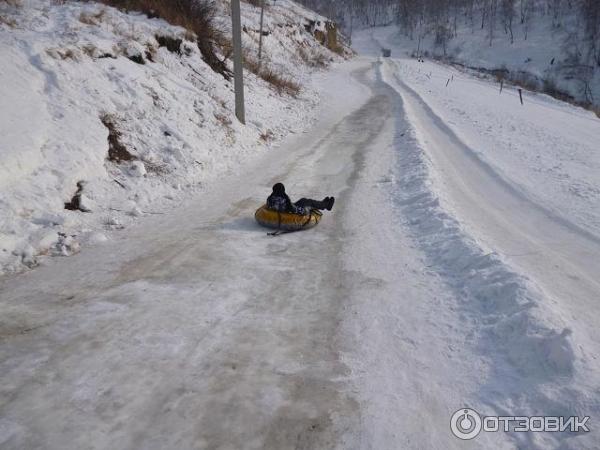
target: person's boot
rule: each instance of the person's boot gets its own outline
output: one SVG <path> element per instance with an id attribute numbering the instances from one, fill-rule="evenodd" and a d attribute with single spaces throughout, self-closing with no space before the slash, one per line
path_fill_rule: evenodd
<path id="1" fill-rule="evenodd" d="M 326 209 L 330 212 L 334 204 L 335 200 L 335 198 L 333 197 L 328 197 L 326 198 L 327 204 Z"/>

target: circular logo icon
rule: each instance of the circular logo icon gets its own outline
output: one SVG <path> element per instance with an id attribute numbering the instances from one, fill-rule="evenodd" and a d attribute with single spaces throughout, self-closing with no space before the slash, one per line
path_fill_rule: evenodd
<path id="1" fill-rule="evenodd" d="M 452 416 L 450 425 L 452 433 L 458 438 L 464 440 L 469 440 L 475 438 L 480 432 L 482 428 L 482 421 L 480 415 L 475 410 L 466 408 L 456 411 Z"/>

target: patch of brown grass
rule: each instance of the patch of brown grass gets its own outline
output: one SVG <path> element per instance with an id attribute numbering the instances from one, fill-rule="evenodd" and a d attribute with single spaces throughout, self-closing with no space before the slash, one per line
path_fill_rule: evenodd
<path id="1" fill-rule="evenodd" d="M 155 38 L 159 45 L 159 47 L 165 47 L 169 51 L 181 55 L 181 47 L 183 42 L 182 39 L 174 38 L 170 36 L 156 35 Z"/>
<path id="2" fill-rule="evenodd" d="M 301 88 L 299 84 L 294 81 L 290 78 L 282 76 L 270 69 L 261 70 L 259 76 L 268 83 L 280 94 L 286 94 L 295 97 L 299 95 Z"/>
<path id="3" fill-rule="evenodd" d="M 223 114 L 219 113 L 214 113 L 214 116 L 217 121 L 223 126 L 227 127 L 231 125 L 232 124 L 232 120 L 228 117 Z"/>
<path id="4" fill-rule="evenodd" d="M 100 0 L 105 4 L 119 8 L 126 11 L 139 11 L 150 17 L 159 17 L 174 25 L 180 26 L 193 33 L 196 37 L 197 44 L 204 60 L 214 71 L 221 74 L 227 79 L 231 78 L 231 72 L 227 67 L 224 60 L 219 59 L 214 48 L 221 46 L 226 40 L 222 32 L 217 27 L 215 20 L 217 11 L 215 0 Z"/>
<path id="5" fill-rule="evenodd" d="M 301 86 L 289 77 L 284 76 L 276 72 L 271 68 L 264 65 L 260 65 L 257 61 L 245 55 L 244 58 L 244 67 L 265 81 L 280 94 L 286 94 L 295 97 L 297 97 L 301 90 Z"/>
<path id="6" fill-rule="evenodd" d="M 94 57 L 95 54 L 97 49 L 96 48 L 93 44 L 89 43 L 91 44 L 86 44 L 81 47 L 81 49 L 85 55 L 89 56 L 90 57 Z"/>
<path id="7" fill-rule="evenodd" d="M 0 24 L 4 24 L 10 27 L 10 28 L 14 28 L 18 25 L 15 19 L 11 17 L 7 17 L 2 15 L 0 15 Z M 0 0 L 0 4 L 2 4 L 3 3 L 15 8 L 23 6 L 22 5 L 22 1 L 20 0 Z"/>
<path id="8" fill-rule="evenodd" d="M 344 57 L 344 59 L 347 55 L 347 53 L 345 47 L 342 45 L 338 44 L 329 49 L 340 56 Z"/>
<path id="9" fill-rule="evenodd" d="M 221 125 L 224 128 L 226 137 L 230 143 L 235 143 L 235 134 L 234 130 L 232 126 L 232 122 L 231 118 L 222 113 L 216 113 L 213 114 L 215 118 Z"/>
<path id="10" fill-rule="evenodd" d="M 298 54 L 300 58 L 303 62 L 309 66 L 323 68 L 327 67 L 329 61 L 325 55 L 321 52 L 310 49 L 305 48 L 301 46 L 298 49 Z"/>
<path id="11" fill-rule="evenodd" d="M 264 142 L 268 142 L 274 138 L 274 135 L 272 131 L 270 130 L 266 130 L 266 131 L 260 134 L 259 138 Z"/>
<path id="12" fill-rule="evenodd" d="M 11 28 L 15 28 L 17 24 L 16 20 L 15 20 L 12 18 L 8 18 L 0 15 L 0 24 L 4 24 L 10 27 Z"/>

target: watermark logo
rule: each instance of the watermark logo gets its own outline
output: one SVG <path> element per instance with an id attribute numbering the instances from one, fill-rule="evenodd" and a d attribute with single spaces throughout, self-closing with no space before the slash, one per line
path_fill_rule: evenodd
<path id="1" fill-rule="evenodd" d="M 482 428 L 482 421 L 480 416 L 476 411 L 466 408 L 456 411 L 451 418 L 451 429 L 453 434 L 460 439 L 465 440 L 469 440 L 475 438 L 480 432 Z"/>
<path id="2" fill-rule="evenodd" d="M 468 408 L 464 408 L 457 411 L 452 415 L 450 425 L 452 433 L 458 438 L 464 440 L 469 440 L 478 436 L 481 431 L 490 432 L 496 432 L 500 431 L 509 432 L 590 432 L 587 423 L 589 416 L 580 417 L 574 416 L 569 417 L 551 416 L 482 416 L 475 410 Z"/>

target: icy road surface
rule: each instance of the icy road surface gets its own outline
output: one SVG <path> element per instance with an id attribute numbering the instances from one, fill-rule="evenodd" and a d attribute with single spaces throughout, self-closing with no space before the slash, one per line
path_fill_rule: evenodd
<path id="1" fill-rule="evenodd" d="M 319 80 L 325 101 L 318 128 L 271 151 L 260 162 L 216 183 L 207 194 L 176 212 L 115 235 L 112 241 L 70 258 L 54 259 L 35 271 L 0 281 L 0 447 L 8 449 L 328 449 L 597 448 L 600 438 L 594 421 L 600 421 L 599 240 L 594 223 L 586 228 L 586 218 L 598 217 L 598 204 L 572 221 L 541 194 L 497 171 L 493 155 L 483 158 L 430 105 L 415 62 L 362 57 Z M 467 405 L 485 415 L 590 415 L 590 433 L 482 433 L 474 441 L 464 442 L 450 434 L 450 415 Z M 336 195 L 336 206 L 314 230 L 272 238 L 254 223 L 253 214 L 276 181 L 284 181 L 293 197 Z M 600 142 L 600 126 L 570 107 L 560 109 L 560 119 L 576 128 L 585 119 L 589 135 Z M 554 110 L 554 101 L 538 101 L 539 112 Z"/>

